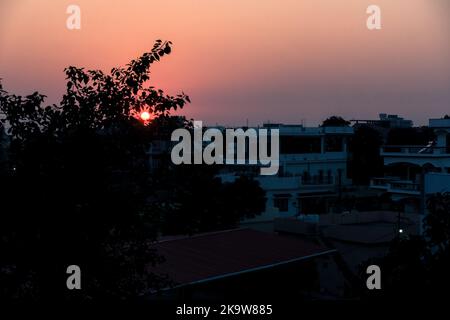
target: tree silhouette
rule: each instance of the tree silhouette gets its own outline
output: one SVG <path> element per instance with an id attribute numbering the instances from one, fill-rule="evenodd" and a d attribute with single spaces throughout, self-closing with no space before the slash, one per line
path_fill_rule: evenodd
<path id="1" fill-rule="evenodd" d="M 450 193 L 432 195 L 427 201 L 428 212 L 424 220 L 424 234 L 416 236 L 401 235 L 392 241 L 388 254 L 384 258 L 374 259 L 363 264 L 360 272 L 364 276 L 367 265 L 378 264 L 383 272 L 382 281 L 383 292 L 379 293 L 367 292 L 368 296 L 388 299 L 421 300 L 444 298 L 440 295 L 447 292 L 450 282 L 449 272 L 450 264 Z"/>
<path id="2" fill-rule="evenodd" d="M 124 68 L 113 68 L 110 73 L 73 67 L 65 68 L 67 88 L 60 105 L 43 106 L 45 96 L 36 92 L 25 97 L 9 94 L 0 87 L 0 109 L 4 116 L 2 120 L 11 140 L 10 155 L 14 170 L 10 170 L 1 177 L 1 258 L 0 293 L 2 297 L 37 299 L 134 298 L 164 284 L 163 278 L 146 273 L 146 264 L 157 263 L 162 260 L 150 247 L 156 232 L 146 211 L 145 202 L 151 188 L 146 166 L 146 147 L 154 132 L 151 126 L 144 126 L 138 115 L 144 110 L 159 118 L 167 118 L 171 111 L 183 107 L 190 98 L 185 95 L 170 96 L 146 84 L 150 77 L 150 65 L 171 52 L 171 43 L 158 40 L 151 51 L 132 61 Z M 65 287 L 66 269 L 71 264 L 78 264 L 83 272 L 81 293 L 68 291 Z"/>
<path id="3" fill-rule="evenodd" d="M 2 165 L 0 181 L 0 252 L 0 297 L 22 299 L 55 301 L 59 300 L 138 299 L 151 291 L 170 284 L 170 279 L 147 272 L 147 266 L 165 261 L 151 248 L 156 236 L 162 233 L 192 233 L 234 227 L 241 217 L 261 212 L 265 195 L 253 180 L 238 180 L 235 184 L 222 185 L 214 176 L 219 168 L 199 166 L 179 167 L 172 165 L 166 152 L 161 170 L 150 171 L 147 151 L 150 143 L 157 140 L 170 140 L 170 133 L 178 127 L 192 128 L 192 123 L 184 118 L 171 116 L 171 111 L 182 108 L 191 100 L 183 92 L 173 97 L 148 84 L 151 65 L 171 52 L 171 43 L 157 40 L 151 51 L 132 61 L 124 68 L 113 68 L 110 73 L 73 67 L 65 68 L 67 88 L 59 105 L 44 106 L 45 96 L 36 92 L 24 97 L 8 93 L 0 86 L 0 115 L 10 141 L 8 149 L 9 165 Z M 66 287 L 66 268 L 74 263 L 82 269 L 82 291 L 69 291 Z M 141 120 L 142 111 L 151 115 L 148 121 Z M 248 201 L 244 192 L 257 196 Z"/>
<path id="4" fill-rule="evenodd" d="M 382 139 L 378 131 L 370 126 L 363 125 L 356 128 L 350 144 L 351 158 L 349 165 L 349 171 L 354 183 L 362 185 L 367 185 L 372 177 L 379 177 L 383 175 L 383 160 L 380 154 L 380 150 L 382 143 Z"/>
<path id="5" fill-rule="evenodd" d="M 350 122 L 346 120 L 339 116 L 332 116 L 324 120 L 321 126 L 322 127 L 342 127 L 349 126 L 350 124 Z"/>
<path id="6" fill-rule="evenodd" d="M 165 194 L 159 197 L 156 203 L 160 209 L 153 212 L 160 212 L 161 230 L 164 234 L 193 234 L 203 232 L 236 228 L 241 218 L 251 218 L 263 211 L 265 203 L 265 193 L 259 186 L 257 182 L 246 177 L 241 177 L 233 183 L 222 184 L 219 178 L 215 177 L 216 168 L 208 166 L 198 166 L 194 168 L 190 166 L 179 166 L 163 177 L 165 182 L 161 182 L 160 190 L 166 190 Z"/>

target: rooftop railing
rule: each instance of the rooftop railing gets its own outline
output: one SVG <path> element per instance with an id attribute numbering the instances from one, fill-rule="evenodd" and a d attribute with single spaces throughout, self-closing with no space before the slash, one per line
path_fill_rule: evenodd
<path id="1" fill-rule="evenodd" d="M 424 156 L 429 155 L 446 155 L 450 156 L 450 148 L 448 147 L 425 146 L 409 145 L 386 145 L 381 148 L 381 154 L 396 154 L 415 155 L 419 156 L 424 155 Z"/>

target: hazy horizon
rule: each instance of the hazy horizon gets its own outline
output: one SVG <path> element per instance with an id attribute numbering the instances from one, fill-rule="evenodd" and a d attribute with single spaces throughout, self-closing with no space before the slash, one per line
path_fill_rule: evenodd
<path id="1" fill-rule="evenodd" d="M 107 71 L 116 66 L 122 66 L 150 49 L 156 39 L 171 40 L 174 45 L 172 54 L 154 65 L 151 79 L 153 85 L 171 94 L 185 91 L 193 101 L 180 113 L 210 125 L 218 124 L 231 125 L 260 124 L 264 122 L 303 123 L 309 126 L 316 125 L 328 116 L 339 115 L 347 119 L 377 119 L 379 113 L 397 114 L 419 125 L 427 124 L 429 118 L 441 117 L 450 112 L 450 0 L 350 0 L 343 2 L 328 0 L 217 0 L 213 2 L 205 0 L 108 1 L 104 0 L 53 1 L 5 0 L 0 3 L 0 74 L 4 88 L 11 93 L 26 94 L 38 91 L 48 96 L 48 103 L 58 103 L 65 89 L 63 68 L 71 65 Z M 380 5 L 382 12 L 382 30 L 370 31 L 366 28 L 366 8 L 372 4 Z M 66 9 L 71 3 L 81 7 L 81 30 L 67 30 L 66 25 Z"/>

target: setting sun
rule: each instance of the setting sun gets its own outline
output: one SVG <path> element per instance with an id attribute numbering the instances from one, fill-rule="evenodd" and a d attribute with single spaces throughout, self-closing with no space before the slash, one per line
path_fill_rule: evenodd
<path id="1" fill-rule="evenodd" d="M 141 113 L 140 116 L 143 121 L 148 121 L 151 117 L 149 112 L 145 111 Z"/>

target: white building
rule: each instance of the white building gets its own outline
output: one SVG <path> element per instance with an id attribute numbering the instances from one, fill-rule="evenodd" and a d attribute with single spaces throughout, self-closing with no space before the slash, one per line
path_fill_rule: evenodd
<path id="1" fill-rule="evenodd" d="M 348 145 L 348 139 L 353 133 L 353 127 L 306 127 L 299 125 L 268 124 L 263 127 L 274 129 L 279 129 L 280 139 L 280 166 L 277 176 L 266 176 L 256 175 L 255 178 L 260 182 L 260 186 L 266 191 L 266 211 L 252 221 L 268 221 L 278 217 L 290 217 L 305 213 L 324 213 L 328 211 L 328 201 L 337 197 L 342 188 L 351 184 L 351 180 L 347 177 Z M 232 181 L 242 173 L 230 173 L 221 175 L 222 181 Z"/>
<path id="2" fill-rule="evenodd" d="M 399 145 L 401 146 L 386 146 L 382 147 L 381 154 L 384 159 L 384 163 L 386 171 L 386 176 L 382 178 L 376 178 L 372 180 L 371 187 L 375 189 L 384 190 L 391 194 L 393 200 L 403 202 L 405 212 L 424 213 L 425 207 L 425 200 L 427 196 L 434 193 L 450 191 L 450 119 L 429 119 L 429 127 L 434 129 L 437 139 L 425 146 Z"/>

